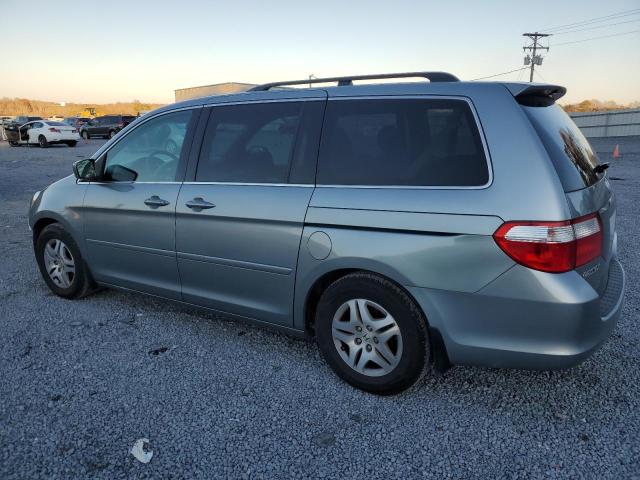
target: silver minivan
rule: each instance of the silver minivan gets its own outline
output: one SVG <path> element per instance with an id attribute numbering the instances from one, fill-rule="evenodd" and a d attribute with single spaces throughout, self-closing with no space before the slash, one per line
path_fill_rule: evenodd
<path id="1" fill-rule="evenodd" d="M 396 393 L 413 385 L 433 364 L 438 370 L 454 364 L 541 369 L 569 367 L 589 357 L 610 334 L 620 316 L 625 279 L 617 254 L 615 201 L 606 172 L 582 134 L 555 101 L 565 93 L 565 88 L 546 84 L 463 82 L 443 71 L 404 74 L 313 79 L 318 88 L 293 88 L 310 80 L 266 84 L 240 94 L 195 99 L 164 107 L 134 121 L 89 158 L 74 163 L 74 173 L 32 196 L 29 219 L 38 266 L 50 290 L 64 298 L 80 298 L 99 286 L 127 289 L 238 316 L 316 339 L 324 358 L 341 378 L 361 389 L 380 394 Z M 354 85 L 354 80 L 421 77 L 428 81 Z"/>

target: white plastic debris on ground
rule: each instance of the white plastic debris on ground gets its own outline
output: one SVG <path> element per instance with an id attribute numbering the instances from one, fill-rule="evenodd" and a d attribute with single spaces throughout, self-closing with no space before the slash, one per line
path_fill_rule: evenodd
<path id="1" fill-rule="evenodd" d="M 139 461 L 146 464 L 150 462 L 153 456 L 153 453 L 149 439 L 143 438 L 136 440 L 136 441 L 131 449 L 130 453 Z"/>

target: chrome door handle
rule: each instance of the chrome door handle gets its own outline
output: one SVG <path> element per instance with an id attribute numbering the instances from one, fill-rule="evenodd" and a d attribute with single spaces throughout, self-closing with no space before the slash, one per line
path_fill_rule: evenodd
<path id="1" fill-rule="evenodd" d="M 167 200 L 162 199 L 156 195 L 153 195 L 153 196 L 145 200 L 144 203 L 148 206 L 152 208 L 156 208 L 164 206 L 169 205 L 170 202 L 166 201 Z"/>
<path id="2" fill-rule="evenodd" d="M 195 211 L 200 211 L 206 209 L 214 208 L 215 204 L 206 201 L 201 197 L 195 197 L 193 200 L 187 201 L 185 205 L 189 208 Z"/>

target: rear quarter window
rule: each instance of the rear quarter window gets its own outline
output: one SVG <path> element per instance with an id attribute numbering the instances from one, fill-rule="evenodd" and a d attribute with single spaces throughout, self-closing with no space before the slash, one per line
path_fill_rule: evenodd
<path id="1" fill-rule="evenodd" d="M 522 106 L 524 110 L 541 140 L 550 157 L 565 191 L 568 192 L 582 189 L 590 186 L 597 182 L 602 174 L 598 174 L 594 169 L 598 164 L 598 158 L 586 138 L 572 120 L 559 105 L 554 104 L 549 106 Z"/>
<path id="2" fill-rule="evenodd" d="M 327 104 L 319 158 L 317 183 L 327 185 L 412 186 L 454 187 L 485 186 L 489 180 L 488 164 L 479 130 L 469 104 L 465 100 L 447 99 L 408 99 L 376 99 L 332 100 Z"/>

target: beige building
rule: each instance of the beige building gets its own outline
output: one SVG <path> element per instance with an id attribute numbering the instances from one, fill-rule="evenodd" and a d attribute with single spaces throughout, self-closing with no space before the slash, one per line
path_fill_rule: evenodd
<path id="1" fill-rule="evenodd" d="M 190 99 L 215 95 L 220 95 L 243 92 L 255 86 L 255 84 L 231 82 L 230 82 L 216 84 L 179 89 L 175 90 L 175 101 L 177 102 Z"/>

